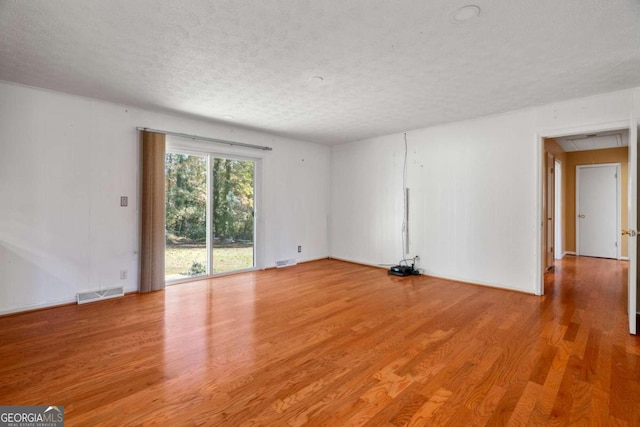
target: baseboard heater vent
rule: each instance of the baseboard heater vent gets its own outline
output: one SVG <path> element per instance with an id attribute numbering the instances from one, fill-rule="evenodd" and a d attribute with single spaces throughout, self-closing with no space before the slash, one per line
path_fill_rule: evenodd
<path id="1" fill-rule="evenodd" d="M 113 288 L 95 291 L 77 293 L 77 303 L 80 304 L 88 303 L 92 302 L 124 296 L 124 287 L 117 287 Z"/>
<path id="2" fill-rule="evenodd" d="M 279 268 L 296 265 L 297 263 L 295 259 L 287 259 L 283 260 L 280 260 L 276 261 L 276 267 Z"/>

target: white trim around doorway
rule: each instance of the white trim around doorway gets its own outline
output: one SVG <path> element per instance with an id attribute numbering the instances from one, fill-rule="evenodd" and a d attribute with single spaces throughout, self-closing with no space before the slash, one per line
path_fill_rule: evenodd
<path id="1" fill-rule="evenodd" d="M 536 144 L 536 203 L 536 207 L 537 211 L 536 220 L 538 231 L 536 234 L 536 265 L 538 266 L 535 270 L 535 295 L 544 295 L 544 274 L 545 248 L 543 248 L 543 223 L 545 218 L 543 210 L 542 196 L 543 194 L 543 166 L 545 157 L 544 140 L 548 138 L 560 137 L 588 133 L 593 133 L 618 130 L 630 129 L 631 124 L 631 120 L 621 120 L 619 121 L 605 122 L 566 128 L 544 129 L 538 131 L 535 136 Z"/>

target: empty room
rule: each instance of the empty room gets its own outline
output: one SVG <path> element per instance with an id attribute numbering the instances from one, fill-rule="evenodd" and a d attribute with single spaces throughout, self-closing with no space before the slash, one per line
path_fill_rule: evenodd
<path id="1" fill-rule="evenodd" d="M 0 0 L 0 425 L 121 426 L 128 425 L 303 426 L 640 425 L 640 360 L 638 270 L 638 126 L 640 111 L 640 5 L 636 0 L 326 1 Z"/>

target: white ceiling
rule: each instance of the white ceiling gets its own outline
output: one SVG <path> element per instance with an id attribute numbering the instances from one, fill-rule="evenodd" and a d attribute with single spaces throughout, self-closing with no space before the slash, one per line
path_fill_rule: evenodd
<path id="1" fill-rule="evenodd" d="M 609 131 L 590 134 L 585 134 L 568 136 L 556 138 L 557 142 L 565 152 L 612 148 L 623 147 L 627 147 L 629 142 L 629 132 L 627 128 L 626 130 Z"/>
<path id="2" fill-rule="evenodd" d="M 178 112 L 300 139 L 331 144 L 388 134 L 583 96 L 640 86 L 640 3 L 636 0 L 321 0 L 188 0 L 0 0 L 0 79 L 141 107 Z M 467 3 L 480 6 L 481 14 L 471 21 L 455 23 L 450 14 Z M 323 82 L 310 81 L 309 76 L 323 76 Z"/>

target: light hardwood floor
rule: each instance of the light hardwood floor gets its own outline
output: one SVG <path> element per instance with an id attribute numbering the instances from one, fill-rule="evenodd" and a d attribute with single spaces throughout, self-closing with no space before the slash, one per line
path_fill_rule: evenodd
<path id="1" fill-rule="evenodd" d="M 626 299 L 626 262 L 570 257 L 558 264 L 555 275 L 547 275 L 544 298 L 427 277 L 389 278 L 384 270 L 331 260 L 313 262 L 290 268 L 242 274 L 170 287 L 164 291 L 79 306 L 73 305 L 0 318 L 0 405 L 65 405 L 66 425 L 233 425 L 417 426 L 422 425 L 640 425 L 640 339 L 627 334 Z"/>

